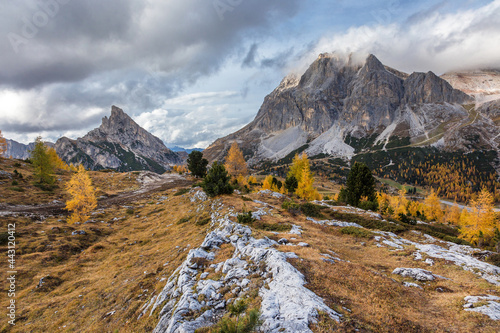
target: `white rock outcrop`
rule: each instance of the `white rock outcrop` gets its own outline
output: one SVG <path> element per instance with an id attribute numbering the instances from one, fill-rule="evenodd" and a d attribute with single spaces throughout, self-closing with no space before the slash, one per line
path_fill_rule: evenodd
<path id="1" fill-rule="evenodd" d="M 413 278 L 415 280 L 423 282 L 424 281 L 432 281 L 436 279 L 436 277 L 429 271 L 417 268 L 397 268 L 391 273 L 393 274 L 402 275 L 400 276 Z"/>
<path id="2" fill-rule="evenodd" d="M 212 225 L 214 229 L 208 234 L 200 247 L 191 250 L 182 265 L 172 274 L 162 292 L 143 311 L 150 309 L 150 316 L 159 308 L 159 320 L 154 333 L 193 332 L 198 328 L 212 325 L 224 314 L 227 303 L 223 298 L 222 289 L 229 287 L 236 298 L 242 297 L 251 284 L 250 275 L 257 275 L 265 279 L 258 292 L 262 299 L 260 308 L 262 324 L 261 330 L 265 332 L 311 332 L 309 325 L 315 321 L 319 311 L 326 313 L 334 320 L 340 320 L 341 315 L 327 306 L 322 299 L 304 286 L 306 282 L 303 275 L 286 260 L 298 257 L 293 253 L 283 253 L 273 247 L 278 243 L 268 238 L 256 239 L 251 236 L 251 229 L 230 220 L 235 214 L 231 210 L 223 215 L 224 206 L 217 200 L 212 202 Z M 234 248 L 233 256 L 223 262 L 210 265 L 222 275 L 218 280 L 208 279 L 206 273 L 201 279 L 200 268 L 196 263 L 200 257 L 211 262 L 215 257 L 214 251 L 225 243 L 230 243 Z"/>
<path id="3" fill-rule="evenodd" d="M 468 296 L 464 299 L 466 303 L 463 307 L 465 311 L 469 311 L 476 312 L 484 314 L 488 316 L 493 320 L 500 320 L 500 297 L 489 295 L 484 296 Z"/>

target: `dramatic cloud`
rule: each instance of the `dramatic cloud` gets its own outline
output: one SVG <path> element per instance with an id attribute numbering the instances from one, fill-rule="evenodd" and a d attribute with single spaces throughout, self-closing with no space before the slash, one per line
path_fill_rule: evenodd
<path id="1" fill-rule="evenodd" d="M 0 3 L 0 32 L 5 38 L 0 39 L 0 67 L 0 127 L 13 138 L 24 139 L 28 134 L 52 132 L 51 140 L 68 131 L 80 131 L 83 127 L 98 126 L 98 119 L 108 113 L 112 104 L 121 105 L 131 116 L 160 107 L 166 99 L 176 95 L 201 77 L 212 75 L 236 53 L 243 48 L 245 37 L 260 38 L 272 31 L 272 24 L 295 14 L 299 0 L 256 0 L 252 1 L 234 0 L 194 0 L 172 1 L 110 0 L 106 1 L 90 0 L 85 1 L 67 0 L 26 0 Z"/>
<path id="2" fill-rule="evenodd" d="M 431 70 L 439 74 L 449 71 L 467 69 L 490 68 L 500 68 L 500 1 L 497 0 L 479 8 L 468 10 L 461 10 L 451 13 L 442 13 L 438 11 L 445 5 L 441 3 L 429 9 L 416 13 L 403 22 L 384 25 L 362 26 L 348 29 L 345 33 L 325 37 L 321 39 L 312 52 L 302 59 L 302 64 L 307 63 L 316 57 L 318 53 L 325 52 L 339 51 L 344 53 L 357 52 L 366 54 L 373 53 L 384 63 L 395 68 L 409 72 L 416 71 L 427 71 Z M 391 15 L 396 15 L 395 11 L 387 10 L 385 14 L 388 22 Z"/>
<path id="3" fill-rule="evenodd" d="M 320 0 L 313 3 L 296 0 L 106 0 L 19 0 L 0 2 L 0 128 L 6 137 L 25 142 L 32 141 L 38 134 L 52 141 L 63 135 L 75 138 L 98 126 L 102 117 L 109 114 L 111 105 L 119 106 L 140 123 L 170 145 L 205 147 L 216 139 L 242 127 L 255 116 L 264 98 L 290 69 L 302 71 L 321 53 L 335 51 L 344 53 L 357 52 L 361 55 L 373 52 L 387 65 L 406 71 L 434 71 L 439 74 L 454 69 L 486 67 L 499 67 L 500 51 L 500 0 L 457 0 L 453 2 L 430 0 L 411 2 L 399 0 L 365 0 L 356 2 Z"/>

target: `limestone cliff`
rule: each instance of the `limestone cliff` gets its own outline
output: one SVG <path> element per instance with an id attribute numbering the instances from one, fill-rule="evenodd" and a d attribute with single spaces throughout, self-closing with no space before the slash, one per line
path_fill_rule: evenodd
<path id="1" fill-rule="evenodd" d="M 63 160 L 74 163 L 82 163 L 89 169 L 101 169 L 110 168 L 122 171 L 141 170 L 149 170 L 161 173 L 168 169 L 170 165 L 183 163 L 181 156 L 167 148 L 162 141 L 141 127 L 130 117 L 118 107 L 112 105 L 111 116 L 103 118 L 101 126 L 91 131 L 81 139 L 73 140 L 63 137 L 56 141 L 56 150 Z"/>

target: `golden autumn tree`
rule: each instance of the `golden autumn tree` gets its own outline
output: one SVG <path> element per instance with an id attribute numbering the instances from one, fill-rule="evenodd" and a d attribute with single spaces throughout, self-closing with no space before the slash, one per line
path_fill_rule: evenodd
<path id="1" fill-rule="evenodd" d="M 425 198 L 424 203 L 424 211 L 425 215 L 428 220 L 440 221 L 444 215 L 443 211 L 441 207 L 441 203 L 437 195 L 437 193 L 435 193 L 433 189 L 432 189 L 430 194 Z"/>
<path id="2" fill-rule="evenodd" d="M 290 167 L 287 177 L 289 177 L 293 176 L 299 183 L 300 181 L 302 176 L 303 170 L 305 167 L 310 168 L 309 165 L 309 161 L 306 153 L 300 154 L 302 155 L 296 154 L 294 157 L 292 161 L 292 165 Z"/>
<path id="3" fill-rule="evenodd" d="M 484 187 L 476 199 L 472 200 L 470 204 L 471 209 L 468 213 L 465 208 L 460 217 L 461 234 L 460 237 L 476 245 L 481 245 L 485 242 L 489 242 L 493 237 L 496 229 L 500 226 L 498 221 L 495 217 L 493 195 Z"/>
<path id="4" fill-rule="evenodd" d="M 228 152 L 224 166 L 231 177 L 237 180 L 239 176 L 245 177 L 248 173 L 247 165 L 245 160 L 243 154 L 239 148 L 238 144 L 234 141 Z"/>
<path id="5" fill-rule="evenodd" d="M 258 182 L 255 176 L 252 175 L 248 177 L 247 182 L 250 184 L 257 184 Z"/>
<path id="6" fill-rule="evenodd" d="M 7 150 L 7 142 L 5 138 L 3 136 L 0 129 L 0 156 L 2 156 Z"/>
<path id="7" fill-rule="evenodd" d="M 408 200 L 406 197 L 406 192 L 403 188 L 398 192 L 398 196 L 391 196 L 389 200 L 390 202 L 390 207 L 392 207 L 393 211 L 393 216 L 398 218 L 400 213 L 405 215 L 407 214 L 407 210 Z"/>
<path id="8" fill-rule="evenodd" d="M 315 188 L 313 187 L 314 179 L 310 170 L 310 166 L 309 161 L 307 156 L 304 152 L 300 157 L 297 155 L 295 156 L 294 161 L 290 169 L 289 175 L 293 175 L 298 181 L 298 185 L 295 191 L 298 197 L 307 200 L 320 200 L 321 196 Z"/>
<path id="9" fill-rule="evenodd" d="M 265 190 L 269 190 L 277 192 L 279 192 L 279 190 L 277 186 L 273 181 L 273 176 L 271 175 L 267 175 L 262 184 L 262 188 Z"/>
<path id="10" fill-rule="evenodd" d="M 458 225 L 460 224 L 460 220 L 461 212 L 459 207 L 457 203 L 454 203 L 454 205 L 446 209 L 445 218 L 446 222 L 451 224 Z"/>
<path id="11" fill-rule="evenodd" d="M 66 202 L 66 209 L 72 212 L 71 216 L 68 219 L 68 223 L 72 224 L 76 222 L 85 222 L 90 216 L 90 212 L 94 210 L 97 206 L 97 200 L 94 187 L 93 187 L 91 179 L 88 173 L 82 165 L 79 165 L 77 171 L 66 184 L 66 189 L 72 198 Z"/>
<path id="12" fill-rule="evenodd" d="M 59 157 L 55 149 L 51 147 L 47 147 L 47 154 L 49 159 L 49 163 L 50 163 L 55 167 L 53 168 L 64 170 L 70 170 L 70 166 Z"/>

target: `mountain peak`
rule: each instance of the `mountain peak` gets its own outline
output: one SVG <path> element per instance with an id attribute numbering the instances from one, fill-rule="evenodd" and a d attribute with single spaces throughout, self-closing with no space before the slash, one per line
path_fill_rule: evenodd
<path id="1" fill-rule="evenodd" d="M 366 70 L 371 71 L 384 70 L 385 72 L 385 68 L 384 66 L 376 56 L 372 54 L 370 54 L 367 58 L 364 66 L 362 67 Z"/>
<path id="2" fill-rule="evenodd" d="M 167 148 L 161 140 L 140 126 L 120 108 L 112 105 L 110 118 L 104 117 L 100 126 L 91 131 L 81 139 L 76 140 L 74 144 L 65 145 L 65 141 L 58 140 L 59 151 L 65 156 L 65 160 L 72 162 L 83 162 L 80 160 L 71 160 L 86 156 L 85 162 L 87 168 L 113 168 L 123 170 L 147 169 L 159 172 L 164 172 L 170 164 L 183 162 L 181 157 Z"/>
<path id="3" fill-rule="evenodd" d="M 114 105 L 112 105 L 111 110 L 111 118 L 116 117 L 122 117 L 124 116 L 129 117 L 122 109 Z"/>

